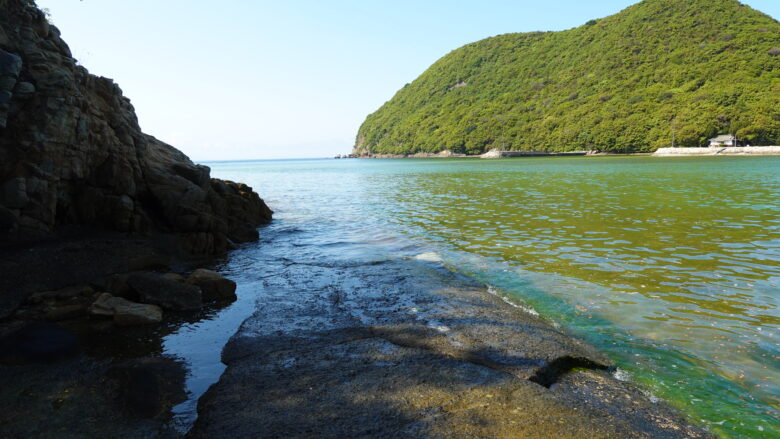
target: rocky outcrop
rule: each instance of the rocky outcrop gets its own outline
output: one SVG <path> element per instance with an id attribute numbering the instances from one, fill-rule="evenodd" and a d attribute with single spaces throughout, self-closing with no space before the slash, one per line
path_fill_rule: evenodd
<path id="1" fill-rule="evenodd" d="M 255 192 L 246 185 L 211 178 L 209 167 L 194 164 L 180 151 L 142 132 L 130 101 L 111 79 L 93 76 L 75 60 L 59 32 L 31 2 L 24 0 L 0 0 L 0 158 L 0 237 L 11 239 L 38 238 L 56 233 L 60 227 L 71 225 L 137 234 L 165 233 L 177 236 L 184 251 L 201 254 L 225 251 L 232 243 L 257 239 L 257 226 L 270 220 L 272 213 Z"/>

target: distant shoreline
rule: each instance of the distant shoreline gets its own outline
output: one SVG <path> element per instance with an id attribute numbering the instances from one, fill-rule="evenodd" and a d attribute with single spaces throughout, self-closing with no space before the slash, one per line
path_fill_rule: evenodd
<path id="1" fill-rule="evenodd" d="M 356 158 L 363 159 L 411 159 L 452 158 L 496 159 L 507 158 L 547 157 L 618 156 L 642 156 L 665 157 L 700 156 L 780 156 L 780 146 L 748 146 L 744 147 L 693 147 L 661 148 L 653 153 L 623 153 L 588 151 L 557 152 L 535 151 L 508 151 L 492 150 L 486 153 L 479 155 L 458 154 L 448 150 L 437 153 L 391 154 L 366 154 L 360 155 L 354 154 L 334 157 L 338 159 Z"/>
<path id="2" fill-rule="evenodd" d="M 393 154 L 354 154 L 342 156 L 336 156 L 336 158 L 387 159 L 411 159 L 446 158 L 463 158 L 486 159 L 515 158 L 540 157 L 570 157 L 593 156 L 620 155 L 649 155 L 652 153 L 617 153 L 590 151 L 575 151 L 559 152 L 537 151 L 510 151 L 492 150 L 482 154 L 472 155 L 455 153 L 449 150 L 447 150 L 437 153 Z"/>
<path id="3" fill-rule="evenodd" d="M 780 146 L 748 146 L 746 147 L 726 147 L 686 148 L 659 148 L 652 156 L 661 157 L 692 156 L 776 156 L 780 155 Z"/>

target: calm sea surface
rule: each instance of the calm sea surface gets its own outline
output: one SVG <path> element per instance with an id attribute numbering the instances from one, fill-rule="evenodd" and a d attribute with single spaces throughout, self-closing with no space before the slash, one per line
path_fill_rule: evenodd
<path id="1" fill-rule="evenodd" d="M 393 160 L 300 160 L 211 163 L 214 176 L 249 183 L 276 212 L 274 224 L 264 229 L 264 243 L 250 245 L 234 253 L 223 269 L 242 284 L 239 302 L 225 312 L 226 325 L 217 321 L 204 324 L 225 327 L 209 349 L 211 357 L 253 308 L 252 287 L 262 288 L 258 273 L 263 273 L 275 244 L 291 233 L 304 233 L 306 242 L 337 259 L 352 256 L 412 257 L 426 253 L 436 253 L 450 269 L 479 279 L 598 346 L 619 363 L 619 374 L 642 384 L 650 392 L 673 403 L 724 437 L 780 437 L 780 207 L 780 157 L 651 158 L 647 157 Z M 174 351 L 187 337 L 201 339 L 197 327 L 185 329 L 168 341 Z"/>

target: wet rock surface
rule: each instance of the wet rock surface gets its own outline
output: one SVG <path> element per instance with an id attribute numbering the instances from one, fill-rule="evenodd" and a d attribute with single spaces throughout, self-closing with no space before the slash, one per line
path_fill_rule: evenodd
<path id="1" fill-rule="evenodd" d="M 107 293 L 103 293 L 97 299 L 89 308 L 90 314 L 95 315 L 112 316 L 115 324 L 122 326 L 130 326 L 161 323 L 163 315 L 162 311 L 159 306 L 154 305 L 134 303 L 122 298 L 112 296 Z"/>
<path id="2" fill-rule="evenodd" d="M 184 378 L 185 374 L 182 365 L 173 360 L 166 358 L 140 358 L 113 365 L 106 373 L 108 383 L 112 388 L 113 401 L 126 416 L 141 418 L 156 418 L 162 416 L 172 407 L 185 399 L 184 389 Z"/>
<path id="3" fill-rule="evenodd" d="M 173 406 L 187 399 L 184 389 L 185 364 L 164 357 L 161 339 L 186 324 L 196 322 L 213 312 L 217 307 L 200 308 L 198 287 L 186 283 L 186 273 L 208 261 L 183 259 L 167 247 L 147 238 L 78 234 L 70 238 L 47 241 L 34 246 L 13 245 L 0 248 L 0 284 L 10 294 L 0 295 L 0 309 L 7 317 L 0 320 L 0 429 L 0 437 L 82 438 L 87 437 L 124 437 L 165 438 L 182 437 L 172 422 Z M 170 298 L 177 288 L 195 292 L 198 306 L 188 310 L 162 310 L 157 305 L 137 302 L 143 297 Z M 151 286 L 161 291 L 132 289 L 130 279 L 152 277 Z M 171 303 L 191 303 L 174 295 Z"/>
<path id="4" fill-rule="evenodd" d="M 202 294 L 199 287 L 181 282 L 175 280 L 158 273 L 137 273 L 129 276 L 127 282 L 130 288 L 136 292 L 141 302 L 148 303 L 160 306 L 165 309 L 183 311 L 187 311 L 196 310 L 202 307 Z"/>
<path id="5" fill-rule="evenodd" d="M 627 438 L 701 438 L 713 436 L 691 424 L 678 413 L 609 375 L 610 361 L 590 347 L 555 328 L 552 324 L 512 306 L 477 283 L 453 274 L 435 263 L 404 260 L 327 262 L 315 257 L 280 261 L 265 274 L 256 312 L 223 349 L 223 362 L 229 366 L 219 381 L 199 401 L 199 417 L 190 438 L 309 437 L 342 437 Z M 277 249 L 280 255 L 286 254 L 281 244 Z"/>
<path id="6" fill-rule="evenodd" d="M 0 365 L 0 381 L 3 390 L 0 394 L 0 403 L 4 409 L 0 413 L 0 437 L 7 438 L 127 438 L 175 438 L 181 436 L 163 421 L 171 406 L 185 397 L 182 385 L 185 370 L 181 364 L 169 359 L 144 359 L 112 365 L 110 361 L 81 356 L 52 364 L 42 363 L 8 364 Z"/>
<path id="7" fill-rule="evenodd" d="M 231 302 L 236 300 L 236 290 L 237 286 L 235 282 L 214 271 L 205 269 L 198 269 L 187 277 L 186 282 L 196 286 L 202 290 L 203 301 Z"/>
<path id="8" fill-rule="evenodd" d="M 142 270 L 165 269 L 176 263 L 182 263 L 182 253 L 173 245 L 169 245 L 166 236 L 146 237 L 128 236 L 112 233 L 79 232 L 69 235 L 38 242 L 33 245 L 20 243 L 12 244 L 0 242 L 0 319 L 10 317 L 18 307 L 34 294 L 48 292 L 98 282 L 112 275 Z"/>
<path id="9" fill-rule="evenodd" d="M 162 313 L 155 305 L 136 304 L 105 293 L 96 292 L 97 299 L 87 313 L 56 322 L 32 322 L 10 319 L 0 321 L 0 409 L 0 438 L 94 438 L 115 437 L 140 438 L 179 438 L 183 433 L 172 420 L 175 406 L 187 399 L 185 388 L 186 364 L 177 358 L 167 355 L 163 346 L 163 339 L 185 325 L 197 323 L 218 308 L 186 313 Z M 70 288 L 35 296 L 36 300 L 48 300 L 65 292 L 82 290 Z M 38 305 L 30 302 L 22 310 Z"/>

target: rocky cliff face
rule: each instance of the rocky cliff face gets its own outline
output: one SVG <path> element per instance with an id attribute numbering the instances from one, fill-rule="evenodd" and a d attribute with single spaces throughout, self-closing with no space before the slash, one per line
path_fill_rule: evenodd
<path id="1" fill-rule="evenodd" d="M 167 233 L 180 237 L 184 250 L 193 253 L 215 253 L 227 249 L 231 243 L 257 239 L 257 225 L 270 221 L 271 211 L 252 189 L 246 185 L 210 178 L 209 167 L 194 164 L 180 151 L 141 132 L 131 102 L 111 79 L 93 76 L 76 62 L 56 27 L 49 24 L 43 13 L 27 0 L 0 0 L 0 239 L 24 239 L 45 236 L 69 225 L 140 234 Z"/>

